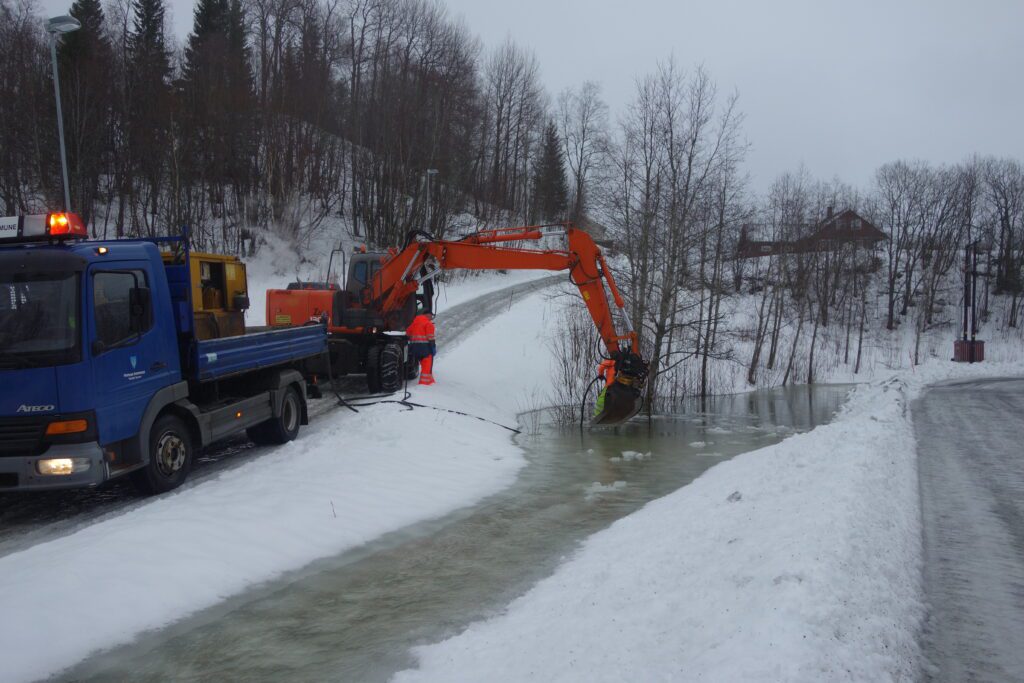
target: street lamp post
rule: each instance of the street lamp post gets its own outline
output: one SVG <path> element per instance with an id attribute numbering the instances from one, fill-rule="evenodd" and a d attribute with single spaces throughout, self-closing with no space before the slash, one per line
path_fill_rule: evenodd
<path id="1" fill-rule="evenodd" d="M 81 26 L 80 22 L 72 16 L 65 15 L 51 18 L 47 21 L 46 29 L 51 37 L 51 52 L 53 77 L 55 93 L 63 184 L 64 202 L 64 211 L 70 210 L 70 199 L 68 175 L 65 146 L 64 131 L 56 49 L 59 34 L 65 34 L 78 30 Z"/>

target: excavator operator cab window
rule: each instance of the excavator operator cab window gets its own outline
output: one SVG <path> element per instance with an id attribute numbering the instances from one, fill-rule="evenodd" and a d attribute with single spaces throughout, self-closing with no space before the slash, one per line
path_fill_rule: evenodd
<path id="1" fill-rule="evenodd" d="M 367 286 L 370 280 L 380 269 L 381 265 L 378 256 L 370 256 L 354 257 L 347 289 L 350 292 L 355 293 L 359 292 Z"/>
<path id="2" fill-rule="evenodd" d="M 365 286 L 368 263 L 364 261 L 358 261 L 353 264 L 352 279 L 350 285 L 353 285 L 357 288 L 361 288 Z"/>

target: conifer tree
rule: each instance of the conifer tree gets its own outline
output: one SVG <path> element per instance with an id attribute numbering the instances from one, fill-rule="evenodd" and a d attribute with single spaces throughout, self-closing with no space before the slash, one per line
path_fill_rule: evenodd
<path id="1" fill-rule="evenodd" d="M 133 27 L 127 39 L 127 60 L 124 66 L 126 101 L 124 128 L 127 139 L 128 168 L 123 177 L 122 195 L 136 193 L 133 175 L 137 174 L 146 185 L 145 192 L 149 202 L 147 213 L 151 216 L 157 213 L 159 198 L 163 190 L 162 183 L 170 140 L 171 101 L 169 79 L 171 71 L 170 56 L 166 43 L 164 23 L 165 9 L 163 0 L 133 0 Z M 119 216 L 117 224 L 119 231 L 124 223 L 123 216 Z M 133 225 L 137 232 L 141 226 Z"/>
<path id="2" fill-rule="evenodd" d="M 255 124 L 255 98 L 244 24 L 244 13 L 239 0 L 198 0 L 194 14 L 194 29 L 188 40 L 179 91 L 183 103 L 186 143 L 191 151 L 189 157 L 193 181 L 204 182 L 214 194 L 220 193 L 226 184 L 238 192 L 246 190 L 252 178 L 251 163 L 253 156 Z"/>
<path id="3" fill-rule="evenodd" d="M 70 9 L 70 14 L 80 21 L 82 28 L 63 37 L 58 49 L 58 54 L 67 144 L 67 151 L 72 209 L 77 210 L 88 225 L 90 220 L 109 141 L 108 135 L 113 91 L 110 75 L 113 68 L 112 52 L 104 28 L 104 14 L 99 0 L 77 0 Z"/>
<path id="4" fill-rule="evenodd" d="M 553 121 L 549 121 L 545 129 L 544 138 L 534 175 L 533 202 L 535 218 L 545 221 L 558 221 L 565 218 L 568 201 L 567 181 L 564 166 L 561 143 L 556 125 Z"/>

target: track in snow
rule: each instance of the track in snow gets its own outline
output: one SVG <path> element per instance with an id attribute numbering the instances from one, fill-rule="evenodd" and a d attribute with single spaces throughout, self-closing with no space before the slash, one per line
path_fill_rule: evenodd
<path id="1" fill-rule="evenodd" d="M 925 548 L 925 592 L 931 608 L 924 638 L 924 649 L 928 664 L 924 679 L 943 682 L 1024 681 L 1024 379 L 965 382 L 939 386 L 928 391 L 914 406 L 914 423 L 918 441 Z"/>
<path id="2" fill-rule="evenodd" d="M 149 499 L 140 495 L 127 479 L 118 479 L 93 489 L 78 489 L 45 492 L 0 494 L 0 556 L 70 533 L 105 517 L 122 514 L 147 503 Z M 437 316 L 439 350 L 442 360 L 445 349 L 458 343 L 480 325 L 503 312 L 513 303 L 530 294 L 565 280 L 564 274 L 531 281 L 522 282 L 451 307 Z M 185 487 L 194 486 L 223 471 L 243 464 L 273 447 L 256 447 L 241 434 L 214 445 L 199 455 Z M 325 399 L 310 401 L 310 421 L 315 421 L 339 407 L 329 393 Z M 338 380 L 338 389 L 344 395 L 354 395 L 366 390 L 362 375 Z"/>

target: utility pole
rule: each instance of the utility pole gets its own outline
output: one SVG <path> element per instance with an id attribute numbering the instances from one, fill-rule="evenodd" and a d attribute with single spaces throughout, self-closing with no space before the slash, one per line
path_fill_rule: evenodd
<path id="1" fill-rule="evenodd" d="M 977 261 L 979 252 L 988 253 L 991 247 L 979 238 L 968 243 L 965 248 L 964 261 L 964 281 L 963 304 L 962 338 L 956 341 L 954 347 L 954 361 L 972 363 L 984 361 L 984 342 L 977 339 L 978 326 L 977 319 L 977 279 L 979 274 Z"/>
<path id="2" fill-rule="evenodd" d="M 64 203 L 63 210 L 66 212 L 70 210 L 70 198 L 62 109 L 56 49 L 59 35 L 72 32 L 81 28 L 80 22 L 72 16 L 64 15 L 48 19 L 46 30 L 50 35 L 53 78 L 54 84 L 58 126 L 63 185 Z"/>

